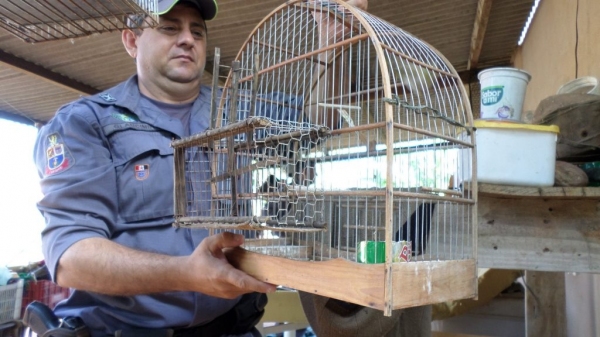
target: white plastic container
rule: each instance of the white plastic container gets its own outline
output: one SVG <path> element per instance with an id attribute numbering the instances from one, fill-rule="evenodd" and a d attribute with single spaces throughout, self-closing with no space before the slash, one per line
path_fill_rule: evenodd
<path id="1" fill-rule="evenodd" d="M 475 128 L 476 142 L 477 181 L 484 183 L 523 186 L 554 186 L 556 153 L 556 143 L 559 127 L 554 125 L 549 126 L 476 120 L 474 124 Z M 460 163 L 468 168 L 465 172 L 471 172 L 470 165 L 470 150 L 461 150 Z M 470 136 L 463 132 L 460 138 L 468 140 Z M 465 177 L 464 181 L 470 181 L 472 177 Z"/>
<path id="2" fill-rule="evenodd" d="M 527 86 L 531 78 L 530 74 L 520 69 L 507 67 L 502 67 L 498 68 L 492 68 L 481 71 L 477 76 L 480 81 L 481 91 L 481 98 L 480 113 L 481 119 L 520 122 L 525 95 Z"/>
<path id="3" fill-rule="evenodd" d="M 557 94 L 575 93 L 600 95 L 600 84 L 598 78 L 591 76 L 584 76 L 571 81 L 561 86 L 558 91 Z"/>

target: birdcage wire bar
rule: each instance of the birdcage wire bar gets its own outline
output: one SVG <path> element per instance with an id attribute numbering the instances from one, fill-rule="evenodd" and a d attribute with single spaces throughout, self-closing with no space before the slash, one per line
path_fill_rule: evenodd
<path id="1" fill-rule="evenodd" d="M 25 42 L 33 43 L 82 37 L 96 34 L 122 30 L 128 28 L 137 28 L 143 20 L 130 20 L 134 16 L 138 16 L 144 19 L 151 18 L 146 23 L 153 26 L 159 18 L 154 13 L 157 6 L 157 0 L 3 0 L 0 4 L 0 26 Z"/>

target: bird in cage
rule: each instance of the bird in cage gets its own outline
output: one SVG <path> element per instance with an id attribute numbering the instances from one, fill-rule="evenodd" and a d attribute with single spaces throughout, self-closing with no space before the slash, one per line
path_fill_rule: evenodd
<path id="1" fill-rule="evenodd" d="M 396 242 L 404 240 L 410 242 L 413 257 L 423 254 L 426 250 L 432 226 L 432 219 L 436 204 L 428 201 L 420 204 L 417 208 L 395 234 L 394 238 Z"/>
<path id="2" fill-rule="evenodd" d="M 284 218 L 289 210 L 290 205 L 285 199 L 281 198 L 277 198 L 276 200 L 268 199 L 263 207 L 263 211 L 262 215 L 273 216 L 280 220 Z M 259 189 L 259 193 L 285 193 L 287 185 L 279 179 L 271 173 L 263 183 Z"/>

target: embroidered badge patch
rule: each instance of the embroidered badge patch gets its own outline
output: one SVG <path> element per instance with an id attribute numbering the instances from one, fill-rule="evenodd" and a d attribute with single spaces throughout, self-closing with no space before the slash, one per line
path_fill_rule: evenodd
<path id="1" fill-rule="evenodd" d="M 108 102 L 112 102 L 116 101 L 116 98 L 115 98 L 111 95 L 108 93 L 102 93 L 104 94 L 100 94 L 99 97 Z"/>
<path id="2" fill-rule="evenodd" d="M 135 178 L 140 181 L 142 181 L 148 178 L 150 173 L 149 165 L 147 164 L 144 164 L 140 165 L 135 165 L 134 168 Z"/>
<path id="3" fill-rule="evenodd" d="M 139 121 L 136 116 L 131 115 L 126 113 L 112 113 L 112 117 L 125 122 L 135 122 Z"/>
<path id="4" fill-rule="evenodd" d="M 65 144 L 61 140 L 60 134 L 55 133 L 47 137 L 48 145 L 46 152 L 46 157 L 47 163 L 45 173 L 47 176 L 56 174 L 64 171 L 70 167 L 74 164 L 74 160 L 70 155 L 69 151 Z"/>

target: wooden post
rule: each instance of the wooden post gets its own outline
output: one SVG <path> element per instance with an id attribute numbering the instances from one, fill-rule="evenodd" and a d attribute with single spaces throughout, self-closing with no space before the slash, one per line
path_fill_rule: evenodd
<path id="1" fill-rule="evenodd" d="M 543 336 L 550 337 L 557 337 L 566 336 L 567 331 L 565 310 L 566 305 L 565 296 L 565 277 L 564 273 L 558 272 L 547 272 L 525 271 L 526 295 L 525 299 L 526 313 L 526 336 L 531 337 Z"/>

